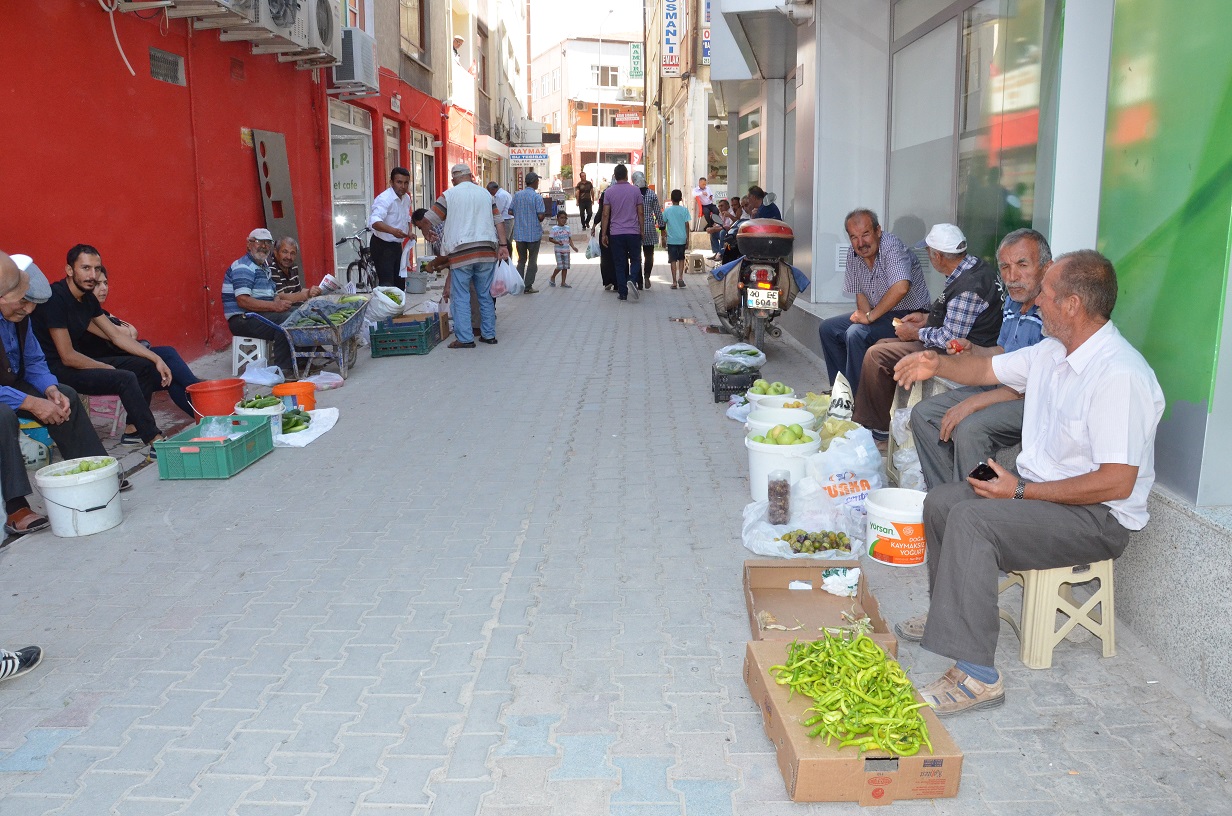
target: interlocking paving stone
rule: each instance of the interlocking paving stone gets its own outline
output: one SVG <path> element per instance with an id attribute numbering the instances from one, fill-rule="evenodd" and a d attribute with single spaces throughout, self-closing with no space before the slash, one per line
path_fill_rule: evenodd
<path id="1" fill-rule="evenodd" d="M 557 751 L 548 741 L 549 730 L 560 718 L 556 715 L 510 714 L 507 710 L 502 718 L 507 732 L 503 744 L 496 749 L 496 756 L 557 756 Z"/>
<path id="2" fill-rule="evenodd" d="M 676 803 L 679 797 L 667 787 L 667 771 L 674 760 L 666 757 L 614 757 L 612 761 L 620 770 L 620 785 L 611 798 L 612 804 L 635 804 Z"/>
<path id="3" fill-rule="evenodd" d="M 557 736 L 556 741 L 562 748 L 562 760 L 560 766 L 550 774 L 551 781 L 617 778 L 617 770 L 608 761 L 610 748 L 615 740 L 614 736 L 603 734 L 572 736 Z"/>

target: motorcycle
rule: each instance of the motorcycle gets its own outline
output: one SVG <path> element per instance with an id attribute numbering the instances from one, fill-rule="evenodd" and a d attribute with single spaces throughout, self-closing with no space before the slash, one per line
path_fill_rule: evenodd
<path id="1" fill-rule="evenodd" d="M 777 219 L 752 219 L 740 225 L 735 239 L 742 257 L 715 269 L 710 281 L 711 292 L 719 322 L 724 331 L 759 348 L 767 335 L 777 339 L 783 331 L 772 322 L 789 308 L 802 288 L 791 265 L 785 260 L 792 250 L 794 234 L 790 226 Z"/>

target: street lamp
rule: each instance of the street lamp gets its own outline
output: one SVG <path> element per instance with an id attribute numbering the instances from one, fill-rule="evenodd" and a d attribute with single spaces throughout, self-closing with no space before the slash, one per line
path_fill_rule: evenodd
<path id="1" fill-rule="evenodd" d="M 604 74 L 602 60 L 603 29 L 609 17 L 614 13 L 615 9 L 608 9 L 599 26 L 597 69 L 596 76 L 598 92 L 596 138 L 596 169 L 601 175 L 601 139 L 602 117 L 602 98 L 603 78 Z"/>

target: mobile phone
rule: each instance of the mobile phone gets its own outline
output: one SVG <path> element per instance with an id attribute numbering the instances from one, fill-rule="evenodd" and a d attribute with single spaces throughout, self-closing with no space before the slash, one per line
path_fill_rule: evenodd
<path id="1" fill-rule="evenodd" d="M 978 465 L 970 472 L 969 477 L 981 481 L 990 481 L 998 478 L 996 471 L 984 461 Z"/>

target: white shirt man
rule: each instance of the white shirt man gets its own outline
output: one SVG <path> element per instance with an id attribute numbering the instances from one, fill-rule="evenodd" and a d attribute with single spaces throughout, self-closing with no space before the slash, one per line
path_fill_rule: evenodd
<path id="1" fill-rule="evenodd" d="M 374 199 L 367 225 L 373 230 L 370 246 L 373 264 L 376 268 L 380 285 L 401 288 L 400 269 L 402 254 L 402 243 L 409 238 L 411 207 L 411 199 L 408 193 L 410 178 L 409 170 L 396 166 L 391 172 L 389 188 Z"/>

